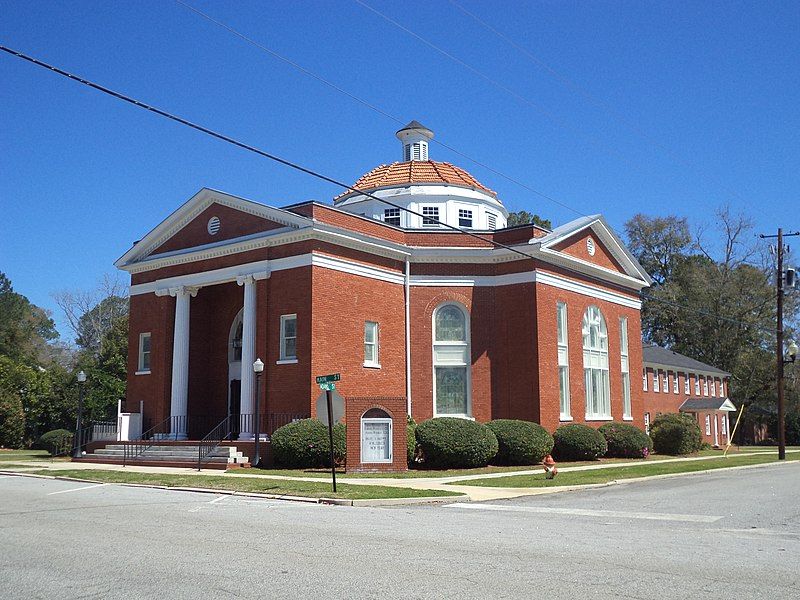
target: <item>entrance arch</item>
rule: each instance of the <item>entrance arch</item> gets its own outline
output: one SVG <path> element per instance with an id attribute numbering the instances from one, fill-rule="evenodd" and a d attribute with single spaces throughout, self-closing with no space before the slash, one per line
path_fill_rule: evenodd
<path id="1" fill-rule="evenodd" d="M 243 317 L 243 309 L 241 309 L 234 319 L 230 328 L 228 340 L 228 415 L 233 417 L 231 421 L 231 427 L 238 433 L 241 408 L 241 385 L 242 363 Z"/>

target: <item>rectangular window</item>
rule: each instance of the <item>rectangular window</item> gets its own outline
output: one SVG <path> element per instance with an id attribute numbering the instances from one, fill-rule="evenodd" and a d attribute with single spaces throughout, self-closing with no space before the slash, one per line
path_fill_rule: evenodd
<path id="1" fill-rule="evenodd" d="M 720 380 L 720 397 L 725 397 L 724 388 L 724 381 L 722 380 Z"/>
<path id="2" fill-rule="evenodd" d="M 647 370 L 643 368 L 643 372 L 642 387 L 643 391 L 648 391 L 648 383 Z"/>
<path id="3" fill-rule="evenodd" d="M 557 328 L 558 362 L 559 392 L 560 400 L 560 416 L 561 420 L 567 420 L 571 419 L 570 397 L 569 384 L 569 376 L 567 310 L 566 304 L 562 302 L 557 302 Z"/>
<path id="4" fill-rule="evenodd" d="M 707 436 L 711 436 L 711 426 L 710 415 L 706 415 L 705 418 L 705 432 Z"/>
<path id="5" fill-rule="evenodd" d="M 668 371 L 664 371 L 663 376 L 662 385 L 662 389 L 664 393 L 669 393 Z"/>
<path id="6" fill-rule="evenodd" d="M 656 368 L 653 372 L 653 391 L 656 392 L 660 392 L 660 385 L 659 372 Z"/>
<path id="7" fill-rule="evenodd" d="M 684 393 L 688 395 L 689 393 L 690 395 L 690 383 L 689 374 L 685 372 L 684 377 L 685 377 L 684 382 Z"/>
<path id="8" fill-rule="evenodd" d="M 295 313 L 290 315 L 282 315 L 280 323 L 280 360 L 284 361 L 297 360 L 296 348 L 297 334 L 297 317 Z"/>
<path id="9" fill-rule="evenodd" d="M 151 333 L 147 332 L 148 333 L 140 333 L 139 339 L 138 358 L 138 372 L 150 372 L 151 337 Z"/>
<path id="10" fill-rule="evenodd" d="M 711 382 L 711 395 L 712 397 L 716 396 L 716 379 L 712 379 Z"/>
<path id="11" fill-rule="evenodd" d="M 464 227 L 471 228 L 473 223 L 473 211 L 471 210 L 459 209 L 459 227 Z"/>
<path id="12" fill-rule="evenodd" d="M 694 379 L 694 391 L 695 395 L 699 396 L 700 394 L 700 383 L 699 376 L 695 374 Z"/>
<path id="13" fill-rule="evenodd" d="M 376 367 L 380 367 L 379 360 L 379 326 L 377 322 L 365 321 L 364 346 L 364 366 Z"/>
<path id="14" fill-rule="evenodd" d="M 704 378 L 703 385 L 703 393 L 704 397 L 709 395 L 709 389 L 708 378 Z"/>
<path id="15" fill-rule="evenodd" d="M 673 391 L 674 395 L 679 393 L 679 373 L 674 371 L 673 376 Z"/>
<path id="16" fill-rule="evenodd" d="M 396 226 L 400 226 L 400 209 L 396 208 L 388 208 L 384 210 L 384 222 L 388 224 Z"/>
<path id="17" fill-rule="evenodd" d="M 496 228 L 496 215 L 491 213 L 487 213 L 486 217 L 487 219 L 487 229 L 491 230 L 495 230 Z"/>
<path id="18" fill-rule="evenodd" d="M 423 227 L 437 227 L 439 218 L 439 207 L 425 206 L 422 207 L 423 221 Z"/>
<path id="19" fill-rule="evenodd" d="M 630 380 L 629 366 L 628 345 L 627 318 L 623 316 L 620 320 L 620 337 L 621 359 L 622 383 L 623 419 L 632 419 Z"/>
<path id="20" fill-rule="evenodd" d="M 727 414 L 721 416 L 721 430 L 723 435 L 727 435 Z"/>
<path id="21" fill-rule="evenodd" d="M 650 428 L 650 414 L 649 412 L 644 414 L 645 433 L 649 434 Z"/>

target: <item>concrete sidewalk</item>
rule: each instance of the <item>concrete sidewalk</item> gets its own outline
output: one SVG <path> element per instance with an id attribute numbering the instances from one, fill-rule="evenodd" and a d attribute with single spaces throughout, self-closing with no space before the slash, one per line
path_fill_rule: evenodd
<path id="1" fill-rule="evenodd" d="M 609 483 L 538 488 L 510 488 L 457 485 L 452 482 L 489 479 L 512 476 L 542 474 L 542 467 L 532 469 L 522 469 L 517 471 L 436 477 L 402 478 L 360 478 L 337 475 L 337 482 L 355 485 L 369 485 L 408 488 L 422 490 L 442 490 L 466 494 L 472 501 L 484 501 L 553 493 L 577 489 L 610 485 Z M 198 470 L 189 468 L 128 466 L 123 468 L 119 465 L 55 461 L 25 461 L 29 468 L 14 467 L 13 471 L 21 472 L 46 469 L 55 475 L 64 470 L 124 470 L 130 472 L 184 475 L 207 476 L 242 477 L 317 482 L 326 482 L 326 477 L 299 477 L 280 475 L 251 473 L 248 469 L 233 473 L 210 469 Z M 691 462 L 718 459 L 722 455 L 680 458 L 582 465 L 559 468 L 559 472 L 583 471 L 678 462 Z M 770 451 L 736 452 L 733 456 L 748 456 L 774 454 Z M 645 479 L 671 477 L 685 475 L 680 473 L 624 480 L 630 482 Z M 787 450 L 787 453 L 800 453 L 800 450 Z M 0 472 L 4 464 L 0 461 Z M 752 468 L 746 466 L 730 468 Z M 198 488 L 203 486 L 198 480 Z"/>

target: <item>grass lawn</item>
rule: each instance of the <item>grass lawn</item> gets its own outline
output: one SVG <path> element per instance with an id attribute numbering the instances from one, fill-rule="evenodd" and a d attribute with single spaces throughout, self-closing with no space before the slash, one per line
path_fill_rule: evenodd
<path id="1" fill-rule="evenodd" d="M 20 463 L 0 462 L 0 470 L 5 470 L 28 469 L 39 469 L 42 467 L 39 465 L 35 465 L 28 463 Z"/>
<path id="2" fill-rule="evenodd" d="M 556 487 L 605 483 L 616 480 L 666 474 L 685 473 L 738 466 L 762 464 L 777 462 L 777 456 L 751 456 L 736 456 L 698 461 L 682 461 L 669 463 L 651 464 L 643 463 L 637 465 L 606 469 L 566 472 L 559 473 L 555 479 L 549 480 L 545 478 L 545 474 L 512 476 L 478 480 L 456 481 L 451 485 L 463 485 L 493 487 Z M 797 461 L 800 457 L 789 456 L 787 461 Z"/>
<path id="3" fill-rule="evenodd" d="M 354 499 L 382 499 L 389 498 L 444 497 L 458 495 L 459 493 L 436 490 L 424 490 L 379 486 L 337 484 L 337 493 L 332 493 L 330 482 L 314 482 L 242 477 L 158 474 L 118 471 L 81 469 L 83 470 L 61 470 L 57 472 L 46 470 L 32 471 L 36 474 L 71 477 L 104 483 L 132 483 L 176 487 L 192 487 L 230 491 L 251 492 L 278 495 Z"/>
<path id="4" fill-rule="evenodd" d="M 0 450 L 0 463 L 8 461 L 15 461 L 13 462 L 32 460 L 61 460 L 65 461 L 69 460 L 69 457 L 61 457 L 52 459 L 49 453 L 45 450 Z"/>

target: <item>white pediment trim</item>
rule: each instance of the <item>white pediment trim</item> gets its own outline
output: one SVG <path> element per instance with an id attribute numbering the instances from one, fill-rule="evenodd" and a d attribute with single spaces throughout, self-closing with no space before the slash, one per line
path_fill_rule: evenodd
<path id="1" fill-rule="evenodd" d="M 150 257 L 152 252 L 176 234 L 213 203 L 222 205 L 278 223 L 292 229 L 296 229 L 309 226 L 313 223 L 313 219 L 208 188 L 203 188 L 151 231 L 114 263 L 116 267 L 123 269 Z M 225 240 L 220 245 L 229 245 L 234 240 Z"/>

